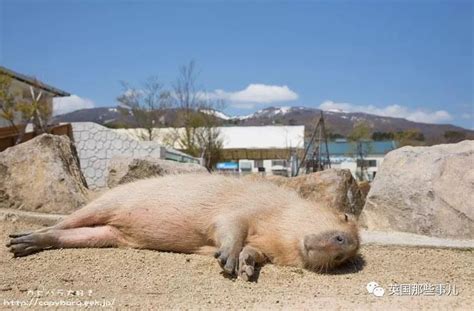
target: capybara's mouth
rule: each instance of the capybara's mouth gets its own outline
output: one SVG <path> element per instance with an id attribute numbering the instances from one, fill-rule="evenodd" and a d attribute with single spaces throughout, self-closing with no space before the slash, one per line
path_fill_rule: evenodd
<path id="1" fill-rule="evenodd" d="M 307 264 L 304 269 L 318 273 L 329 273 L 336 270 L 341 267 L 346 266 L 344 265 L 348 264 L 351 260 L 350 256 L 349 258 L 339 259 L 341 260 L 336 260 L 336 258 L 329 260 L 325 262 L 320 262 L 316 264 Z"/>

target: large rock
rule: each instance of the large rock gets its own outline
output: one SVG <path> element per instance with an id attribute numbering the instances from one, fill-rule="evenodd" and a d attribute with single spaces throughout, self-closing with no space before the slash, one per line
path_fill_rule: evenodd
<path id="1" fill-rule="evenodd" d="M 439 237 L 445 237 L 463 239 L 474 239 L 474 141 L 464 141 L 457 144 L 448 144 L 429 147 L 403 147 L 387 154 L 370 189 L 362 215 L 362 220 L 369 229 L 390 231 L 394 230 L 421 234 Z"/>
<path id="2" fill-rule="evenodd" d="M 47 213 L 70 213 L 87 203 L 87 184 L 81 172 L 75 148 L 67 136 L 60 136 L 44 134 L 24 143 L 11 147 L 0 153 L 0 208 L 6 208 Z"/>
<path id="3" fill-rule="evenodd" d="M 108 170 L 107 185 L 112 188 L 118 185 L 141 179 L 160 176 L 176 174 L 197 173 L 209 173 L 204 166 L 192 163 L 183 163 L 167 160 L 158 159 L 147 157 L 142 158 L 122 157 L 115 157 L 110 161 Z"/>
<path id="4" fill-rule="evenodd" d="M 310 200 L 327 207 L 358 217 L 364 205 L 364 200 L 356 181 L 349 170 L 345 169 L 329 169 L 323 171 L 289 178 L 278 176 L 268 176 L 264 178 L 283 187 L 297 191 L 301 197 Z M 254 176 L 250 176 L 246 178 L 259 178 Z"/>

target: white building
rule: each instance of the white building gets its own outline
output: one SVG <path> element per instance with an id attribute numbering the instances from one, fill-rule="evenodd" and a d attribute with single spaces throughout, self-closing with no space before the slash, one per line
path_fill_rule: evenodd
<path id="1" fill-rule="evenodd" d="M 255 173 L 259 172 L 267 174 L 289 175 L 293 166 L 297 165 L 291 160 L 293 155 L 302 153 L 304 144 L 304 126 L 249 126 L 247 127 L 224 127 L 220 128 L 221 134 L 223 138 L 225 164 L 218 165 L 218 169 L 226 169 L 237 170 L 242 173 Z M 233 167 L 229 167 L 229 162 L 238 164 L 237 168 Z"/>
<path id="2" fill-rule="evenodd" d="M 291 172 L 292 162 L 289 161 L 292 155 L 296 153 L 302 156 L 304 145 L 304 126 L 247 126 L 217 127 L 223 140 L 223 161 L 217 165 L 217 169 L 231 171 L 246 173 L 257 172 L 263 172 L 266 174 L 276 174 L 287 175 Z M 158 129 L 154 132 L 155 139 L 178 150 L 183 148 L 179 144 L 180 132 L 185 129 L 166 128 Z M 127 134 L 136 138 L 143 137 L 144 129 L 118 129 L 117 131 Z"/>

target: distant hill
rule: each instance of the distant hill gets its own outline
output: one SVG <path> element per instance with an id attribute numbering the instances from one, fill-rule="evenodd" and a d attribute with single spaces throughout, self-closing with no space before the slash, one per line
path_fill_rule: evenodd
<path id="1" fill-rule="evenodd" d="M 331 133 L 346 136 L 351 132 L 355 124 L 359 122 L 364 122 L 368 124 L 373 132 L 395 132 L 416 129 L 423 133 L 428 143 L 443 142 L 445 131 L 456 131 L 465 133 L 467 139 L 474 139 L 474 131 L 448 124 L 431 124 L 409 121 L 402 118 L 396 118 L 360 113 L 351 113 L 336 111 L 323 111 L 327 128 Z M 285 125 L 304 125 L 310 128 L 315 125 L 320 115 L 321 110 L 307 107 L 268 107 L 249 115 L 236 117 L 228 116 L 218 111 L 207 111 L 204 113 L 213 114 L 223 125 L 232 126 Z M 55 121 L 62 122 L 93 122 L 112 127 L 123 126 L 127 126 L 134 127 L 133 121 L 129 118 L 125 117 L 116 107 L 101 107 L 99 108 L 84 109 L 61 115 L 55 117 Z M 170 109 L 165 117 L 168 124 L 172 124 L 179 112 L 177 109 Z"/>
<path id="2" fill-rule="evenodd" d="M 381 116 L 363 113 L 352 113 L 336 111 L 323 111 L 326 125 L 331 133 L 340 134 L 344 136 L 348 135 L 352 130 L 355 124 L 359 122 L 364 122 L 369 125 L 373 132 L 393 132 L 411 130 L 416 129 L 423 133 L 427 141 L 434 140 L 438 140 L 442 137 L 446 131 L 457 131 L 465 133 L 468 139 L 474 139 L 474 131 L 448 124 L 430 124 L 410 121 L 402 118 L 397 118 Z M 238 117 L 238 125 L 244 126 L 277 124 L 314 126 L 320 115 L 321 110 L 319 109 L 304 107 L 270 107 L 258 111 L 253 114 L 242 117 Z"/>
<path id="3" fill-rule="evenodd" d="M 122 119 L 121 113 L 114 107 L 99 107 L 97 108 L 83 109 L 60 115 L 54 117 L 54 121 L 61 122 L 92 122 L 97 123 L 103 125 L 116 122 Z"/>

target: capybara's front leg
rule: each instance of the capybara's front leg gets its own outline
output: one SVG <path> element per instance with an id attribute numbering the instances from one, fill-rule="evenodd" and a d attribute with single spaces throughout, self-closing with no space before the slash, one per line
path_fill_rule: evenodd
<path id="1" fill-rule="evenodd" d="M 54 227 L 42 229 L 31 233 L 21 234 L 14 234 L 10 235 L 11 239 L 7 245 L 15 257 L 20 257 L 29 255 L 46 249 L 69 248 L 100 247 L 115 247 L 124 244 L 121 234 L 118 230 L 110 226 L 99 226 L 97 227 L 86 227 L 62 230 L 54 229 Z"/>
<path id="2" fill-rule="evenodd" d="M 257 249 L 247 244 L 240 253 L 239 257 L 239 261 L 238 276 L 246 281 L 251 280 L 254 275 L 255 270 L 255 266 L 262 264 L 267 261 L 267 257 L 263 253 Z"/>
<path id="3" fill-rule="evenodd" d="M 227 217 L 228 218 L 220 219 L 215 225 L 215 239 L 218 249 L 214 256 L 218 259 L 218 262 L 225 272 L 230 275 L 238 273 L 238 263 L 239 255 L 243 247 L 244 240 L 247 233 L 247 229 L 243 224 L 243 222 Z"/>

